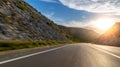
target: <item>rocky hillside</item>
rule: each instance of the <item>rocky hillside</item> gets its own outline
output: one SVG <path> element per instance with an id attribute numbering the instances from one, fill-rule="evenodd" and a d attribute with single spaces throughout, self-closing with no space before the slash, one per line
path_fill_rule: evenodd
<path id="1" fill-rule="evenodd" d="M 55 24 L 50 20 L 44 16 L 39 12 L 38 12 L 32 7 L 26 3 L 22 0 L 0 0 L 0 40 L 56 40 L 63 41 L 68 39 L 63 35 L 59 33 L 60 31 L 58 30 L 58 26 Z"/>
<path id="2" fill-rule="evenodd" d="M 117 23 L 114 25 L 107 31 L 98 38 L 96 42 L 102 44 L 110 45 L 115 46 L 120 46 L 120 23 Z"/>

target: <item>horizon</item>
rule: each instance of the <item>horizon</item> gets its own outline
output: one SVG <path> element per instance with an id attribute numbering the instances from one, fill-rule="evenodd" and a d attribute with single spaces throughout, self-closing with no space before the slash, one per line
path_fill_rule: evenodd
<path id="1" fill-rule="evenodd" d="M 67 1 L 61 0 L 25 0 L 26 2 L 32 6 L 39 12 L 40 12 L 51 20 L 52 20 L 57 24 L 70 27 L 76 27 L 85 28 L 97 31 L 98 33 L 102 31 L 103 30 L 103 32 L 107 30 L 105 30 L 97 28 L 94 24 L 91 24 L 96 21 L 94 20 L 104 19 L 105 16 L 105 18 L 114 19 L 114 22 L 110 25 L 111 27 L 113 23 L 118 22 L 120 21 L 119 19 L 120 17 L 120 12 L 117 10 L 120 10 L 115 8 L 119 8 L 119 5 L 120 1 L 116 0 L 115 0 L 116 2 L 111 1 L 113 0 L 108 1 L 94 0 L 90 0 L 89 2 L 85 2 L 88 0 L 84 1 L 85 0 L 74 0 L 70 1 L 66 0 Z M 92 3 L 92 5 L 89 4 Z M 108 6 L 109 8 L 109 9 L 107 8 Z M 99 21 L 98 25 L 100 23 Z M 87 4 L 89 5 L 86 5 Z"/>
<path id="2" fill-rule="evenodd" d="M 0 3 L 0 67 L 54 67 L 120 67 L 120 18 L 120 6 L 120 0 L 67 0 L 1 0 Z"/>

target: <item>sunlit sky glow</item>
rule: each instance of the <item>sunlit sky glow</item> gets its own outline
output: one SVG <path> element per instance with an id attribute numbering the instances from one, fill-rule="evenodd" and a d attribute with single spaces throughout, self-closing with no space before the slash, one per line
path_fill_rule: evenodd
<path id="1" fill-rule="evenodd" d="M 54 21 L 55 21 L 55 23 L 67 26 L 74 27 L 82 27 L 94 29 L 95 28 L 99 30 L 104 31 L 106 30 L 114 24 L 114 22 L 115 22 L 119 21 L 120 15 L 120 0 L 24 0 L 31 5 L 44 15 L 46 16 L 50 19 Z M 94 28 L 91 28 L 92 27 Z"/>
<path id="2" fill-rule="evenodd" d="M 99 31 L 97 32 L 104 32 L 111 28 L 115 23 L 115 19 L 111 18 L 107 18 L 103 17 L 98 19 L 97 19 L 91 22 L 91 25 L 93 25 L 93 27 L 98 29 Z"/>

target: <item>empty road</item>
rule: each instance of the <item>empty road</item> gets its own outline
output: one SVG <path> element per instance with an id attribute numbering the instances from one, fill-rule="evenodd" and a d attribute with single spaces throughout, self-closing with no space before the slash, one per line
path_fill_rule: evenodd
<path id="1" fill-rule="evenodd" d="M 81 43 L 79 44 L 67 45 L 55 48 L 54 48 L 47 50 L 39 52 L 38 52 L 28 55 L 25 56 L 12 59 L 1 62 L 0 63 L 0 67 L 120 67 L 120 49 L 119 47 L 115 47 L 103 46 L 97 45 L 86 43 Z"/>

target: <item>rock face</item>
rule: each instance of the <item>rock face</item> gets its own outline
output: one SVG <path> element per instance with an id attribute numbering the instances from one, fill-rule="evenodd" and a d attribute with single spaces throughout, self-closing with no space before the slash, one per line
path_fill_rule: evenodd
<path id="1" fill-rule="evenodd" d="M 0 40 L 56 40 L 63 41 L 68 39 L 63 35 L 59 33 L 59 29 L 56 24 L 55 24 L 50 20 L 44 16 L 39 12 L 38 12 L 32 7 L 26 3 L 22 0 L 0 0 Z"/>
<path id="2" fill-rule="evenodd" d="M 110 28 L 110 29 L 100 36 L 97 40 L 98 43 L 103 44 L 115 46 L 120 46 L 120 23 L 117 23 Z"/>

